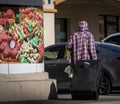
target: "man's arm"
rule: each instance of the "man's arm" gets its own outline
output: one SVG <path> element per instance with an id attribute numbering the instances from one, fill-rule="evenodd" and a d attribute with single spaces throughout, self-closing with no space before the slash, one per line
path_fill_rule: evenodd
<path id="1" fill-rule="evenodd" d="M 91 33 L 89 40 L 89 48 L 91 57 L 93 60 L 97 60 L 97 55 L 96 51 L 95 42 L 93 35 Z"/>

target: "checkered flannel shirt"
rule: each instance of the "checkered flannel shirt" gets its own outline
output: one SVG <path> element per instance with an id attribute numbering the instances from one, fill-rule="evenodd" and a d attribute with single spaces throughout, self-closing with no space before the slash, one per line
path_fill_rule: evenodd
<path id="1" fill-rule="evenodd" d="M 77 60 L 89 60 L 91 59 L 96 60 L 97 58 L 96 50 L 95 45 L 94 38 L 92 34 L 93 33 L 91 33 L 87 31 L 85 32 L 77 32 L 70 36 L 70 38 L 68 42 L 67 47 L 70 51 L 71 52 L 71 56 L 68 61 L 69 63 L 73 63 L 75 64 Z"/>

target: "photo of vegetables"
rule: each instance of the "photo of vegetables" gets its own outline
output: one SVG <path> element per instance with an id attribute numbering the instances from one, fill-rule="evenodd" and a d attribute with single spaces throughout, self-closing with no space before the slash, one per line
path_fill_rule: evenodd
<path id="1" fill-rule="evenodd" d="M 43 61 L 44 48 L 43 31 L 44 33 L 43 26 L 43 13 L 42 9 L 38 7 L 21 6 L 19 7 L 13 7 L 15 8 L 10 7 L 6 7 L 3 9 L 1 10 L 0 8 L 0 63 L 38 63 L 42 63 Z M 18 9 L 15 9 L 16 8 Z"/>

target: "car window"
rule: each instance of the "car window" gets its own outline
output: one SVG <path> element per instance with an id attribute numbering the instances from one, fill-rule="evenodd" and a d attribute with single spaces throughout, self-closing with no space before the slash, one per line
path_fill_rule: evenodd
<path id="1" fill-rule="evenodd" d="M 64 59 L 67 59 L 67 51 L 65 49 Z"/>
<path id="2" fill-rule="evenodd" d="M 57 59 L 58 53 L 59 52 L 55 52 L 47 51 L 48 52 L 44 52 L 44 55 L 46 59 Z"/>
<path id="3" fill-rule="evenodd" d="M 55 45 L 57 46 L 47 48 L 46 50 L 45 48 L 44 56 L 45 60 L 49 60 L 62 59 L 64 57 L 65 51 L 65 46 L 63 45 Z"/>
<path id="4" fill-rule="evenodd" d="M 59 50 L 58 59 L 63 59 L 65 54 L 65 46 L 63 45 L 59 47 Z"/>
<path id="5" fill-rule="evenodd" d="M 98 44 L 96 48 L 97 52 L 98 59 L 99 58 L 108 58 L 113 57 L 120 56 L 120 48 L 116 46 L 112 45 L 102 44 Z"/>
<path id="6" fill-rule="evenodd" d="M 45 60 L 46 60 L 54 59 L 52 60 L 57 59 L 59 51 L 57 47 L 52 47 L 47 49 L 46 49 L 44 53 Z"/>
<path id="7" fill-rule="evenodd" d="M 104 42 L 110 43 L 118 45 L 120 45 L 120 36 L 113 36 L 115 37 L 111 37 L 105 40 Z"/>

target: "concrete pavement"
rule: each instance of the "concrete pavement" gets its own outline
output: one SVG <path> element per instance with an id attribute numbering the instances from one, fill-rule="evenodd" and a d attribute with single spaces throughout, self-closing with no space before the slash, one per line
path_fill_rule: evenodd
<path id="1" fill-rule="evenodd" d="M 120 104 L 120 95 L 114 95 L 104 96 L 100 96 L 99 100 L 72 100 L 70 97 L 70 95 L 65 95 L 67 96 L 63 95 L 64 99 L 60 100 L 42 100 L 30 101 L 26 101 L 12 102 L 0 102 L 0 104 Z M 62 94 L 61 97 L 62 99 Z M 60 97 L 59 95 L 58 97 Z M 66 96 L 66 100 L 65 98 Z"/>
<path id="2" fill-rule="evenodd" d="M 25 73 L 19 74 L 0 74 L 0 102 L 6 101 L 10 102 L 11 101 L 24 101 L 29 100 L 27 101 L 34 100 L 42 100 L 55 99 L 57 98 L 57 94 L 56 81 L 55 79 L 49 79 L 48 74 L 49 73 L 44 72 L 42 73 L 29 73 L 23 74 Z"/>
<path id="3" fill-rule="evenodd" d="M 79 101 L 65 100 L 41 100 L 39 101 L 28 101 L 14 102 L 1 102 L 0 104 L 97 104 L 97 102 L 95 101 L 88 101 L 90 102 L 86 101 Z"/>

